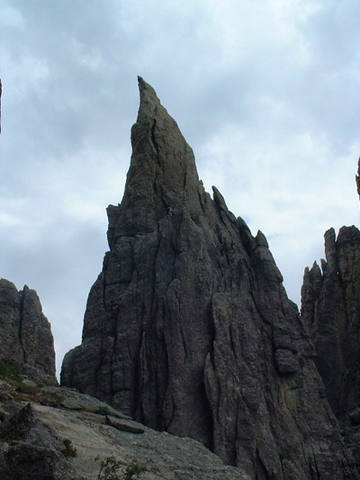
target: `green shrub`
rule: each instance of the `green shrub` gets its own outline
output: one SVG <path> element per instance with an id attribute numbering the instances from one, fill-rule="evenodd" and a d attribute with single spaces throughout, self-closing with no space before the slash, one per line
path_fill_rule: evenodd
<path id="1" fill-rule="evenodd" d="M 100 407 L 93 412 L 100 415 L 109 415 L 111 413 L 109 408 L 105 406 L 102 406 Z M 111 457 L 110 457 L 108 458 L 113 458 Z"/>
<path id="2" fill-rule="evenodd" d="M 139 466 L 135 461 L 125 467 L 124 461 L 117 460 L 112 456 L 106 458 L 101 461 L 100 470 L 98 475 L 97 480 L 134 480 L 138 478 L 140 474 L 144 471 L 144 468 Z M 99 460 L 99 457 L 95 458 Z M 121 471 L 125 468 L 125 470 Z"/>
<path id="3" fill-rule="evenodd" d="M 61 451 L 66 458 L 75 457 L 77 456 L 77 451 L 75 447 L 73 445 L 70 439 L 63 439 L 64 447 L 66 447 L 62 450 Z"/>
<path id="4" fill-rule="evenodd" d="M 6 362 L 0 360 L 0 377 L 9 378 L 16 380 L 20 380 L 20 370 L 18 366 L 10 363 L 6 363 Z"/>
<path id="5" fill-rule="evenodd" d="M 39 386 L 34 385 L 20 384 L 17 388 L 16 390 L 21 393 L 29 394 L 31 395 L 40 393 L 41 390 Z"/>
<path id="6" fill-rule="evenodd" d="M 132 480 L 139 477 L 144 470 L 144 468 L 140 466 L 135 462 L 133 462 L 126 467 L 123 479 L 126 480 Z"/>

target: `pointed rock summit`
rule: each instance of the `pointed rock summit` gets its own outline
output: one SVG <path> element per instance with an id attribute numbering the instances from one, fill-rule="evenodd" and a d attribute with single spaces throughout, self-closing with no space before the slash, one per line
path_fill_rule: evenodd
<path id="1" fill-rule="evenodd" d="M 44 381 L 51 384 L 58 384 L 55 375 L 55 358 L 54 343 L 50 325 L 47 319 L 43 314 L 39 298 L 36 292 L 25 285 L 22 291 L 18 291 L 15 285 L 6 279 L 0 279 L 0 361 L 18 367 L 20 372 L 37 381 Z"/>
<path id="2" fill-rule="evenodd" d="M 357 193 L 358 193 L 360 199 L 360 157 L 358 161 L 358 166 L 357 173 L 355 177 L 357 189 Z"/>
<path id="3" fill-rule="evenodd" d="M 110 224 L 108 234 L 110 246 L 115 239 L 114 235 L 129 235 L 152 232 L 157 228 L 159 220 L 167 214 L 169 207 L 178 215 L 184 208 L 192 210 L 193 214 L 200 215 L 198 195 L 199 183 L 193 152 L 184 139 L 176 123 L 168 114 L 166 110 L 161 104 L 152 87 L 139 76 L 140 106 L 136 124 L 132 127 L 131 138 L 133 150 L 130 167 L 127 177 L 124 197 L 120 207 L 109 206 L 108 211 Z"/>
<path id="4" fill-rule="evenodd" d="M 325 396 L 323 383 L 313 362 L 314 347 L 293 303 L 287 298 L 280 273 L 269 250 L 265 236 L 260 231 L 254 238 L 242 218 L 234 218 L 217 188 L 213 188 L 213 199 L 207 194 L 198 178 L 193 154 L 175 122 L 160 103 L 153 88 L 139 77 L 140 109 L 131 136 L 133 151 L 123 199 L 120 205 L 108 207 L 108 238 L 110 249 L 105 255 L 103 269 L 90 292 L 85 315 L 82 344 L 66 354 L 62 367 L 61 382 L 106 401 L 150 427 L 199 440 L 221 457 L 224 462 L 242 467 L 252 479 L 266 480 L 349 479 L 354 477 L 344 449 L 338 425 Z"/>
<path id="5" fill-rule="evenodd" d="M 355 457 L 359 459 L 360 411 L 360 305 L 360 231 L 354 226 L 341 228 L 337 237 L 333 228 L 329 229 L 325 234 L 325 249 L 326 261 L 322 259 L 322 269 L 315 263 L 311 269 L 305 269 L 302 291 L 302 317 L 312 334 L 317 353 L 315 361 L 324 382 L 328 399 L 333 410 L 346 434 L 345 438 Z"/>

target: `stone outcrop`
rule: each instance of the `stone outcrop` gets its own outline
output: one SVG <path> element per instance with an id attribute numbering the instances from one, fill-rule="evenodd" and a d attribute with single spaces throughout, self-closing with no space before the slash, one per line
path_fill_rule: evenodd
<path id="1" fill-rule="evenodd" d="M 36 292 L 25 286 L 22 291 L 18 291 L 14 284 L 4 279 L 0 279 L 0 360 L 18 367 L 22 373 L 26 374 L 35 379 L 43 378 L 46 382 L 57 383 L 55 376 L 55 355 L 53 338 L 49 322 L 43 314 L 39 298 Z"/>
<path id="2" fill-rule="evenodd" d="M 158 432 L 131 420 L 120 412 L 96 399 L 69 389 L 55 386 L 29 389 L 27 384 L 21 384 L 16 388 L 1 379 L 0 387 L 0 480 L 88 480 L 109 479 L 110 475 L 99 476 L 102 462 L 109 462 L 109 466 L 114 468 L 111 478 L 149 480 L 251 480 L 241 469 L 225 465 L 217 456 L 204 447 L 201 443 L 189 438 L 180 438 L 165 432 Z"/>
<path id="3" fill-rule="evenodd" d="M 107 208 L 109 221 L 108 236 L 110 251 L 105 255 L 103 269 L 90 292 L 85 315 L 82 344 L 69 352 L 63 362 L 61 382 L 104 400 L 150 427 L 199 440 L 220 456 L 225 463 L 240 466 L 252 479 L 301 480 L 357 478 L 346 456 L 337 421 L 327 401 L 322 380 L 314 364 L 314 347 L 295 305 L 287 298 L 280 273 L 269 250 L 266 238 L 260 231 L 253 237 L 243 220 L 230 213 L 219 191 L 214 186 L 212 199 L 198 178 L 193 154 L 174 121 L 160 103 L 153 89 L 140 78 L 140 109 L 131 135 L 133 152 L 122 204 Z"/>
<path id="4" fill-rule="evenodd" d="M 41 480 L 72 480 L 74 477 L 74 470 L 61 451 L 64 447 L 64 445 L 51 428 L 39 419 L 33 407 L 29 403 L 0 425 L 0 476 L 2 480 L 12 480 L 16 479 L 27 480 L 34 480 L 35 478 Z"/>
<path id="5" fill-rule="evenodd" d="M 334 228 L 329 230 L 325 234 L 325 250 L 326 260 L 321 261 L 321 269 L 315 262 L 311 269 L 305 269 L 302 291 L 302 318 L 312 332 L 312 336 L 317 350 L 316 364 L 325 384 L 327 397 L 333 410 L 346 432 L 345 438 L 352 449 L 360 467 L 360 450 L 359 446 L 360 434 L 360 282 L 360 231 L 354 226 L 341 228 L 336 239 Z"/>

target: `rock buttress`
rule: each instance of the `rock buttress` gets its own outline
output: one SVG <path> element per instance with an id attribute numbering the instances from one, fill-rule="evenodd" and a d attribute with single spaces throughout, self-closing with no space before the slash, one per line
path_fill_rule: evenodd
<path id="1" fill-rule="evenodd" d="M 353 477 L 344 453 L 337 422 L 324 395 L 323 384 L 313 362 L 314 351 L 294 304 L 287 298 L 280 275 L 261 231 L 254 239 L 243 220 L 230 213 L 221 194 L 213 187 L 213 199 L 205 192 L 197 174 L 193 154 L 174 121 L 161 105 L 153 89 L 140 78 L 140 106 L 137 121 L 132 130 L 133 152 L 122 205 L 108 207 L 109 226 L 108 235 L 110 250 L 105 256 L 103 270 L 90 291 L 85 315 L 82 344 L 69 352 L 64 359 L 61 378 L 62 383 L 103 399 L 151 427 L 200 440 L 228 463 L 243 467 L 253 479 L 341 479 Z"/>
<path id="2" fill-rule="evenodd" d="M 54 343 L 49 322 L 43 314 L 39 298 L 36 292 L 25 285 L 23 291 L 18 291 L 14 284 L 4 279 L 0 279 L 0 360 L 17 366 L 23 374 L 24 373 L 36 380 L 44 380 L 51 383 L 57 383 L 55 376 L 55 356 Z"/>
<path id="3" fill-rule="evenodd" d="M 336 239 L 334 228 L 329 230 L 325 234 L 325 249 L 326 261 L 322 259 L 322 270 L 315 262 L 311 269 L 305 269 L 302 291 L 302 316 L 311 331 L 317 352 L 316 364 L 325 384 L 327 397 L 334 412 L 346 433 L 345 437 L 354 454 L 360 470 L 360 450 L 359 446 L 360 428 L 360 274 L 360 231 L 354 226 L 341 228 Z"/>

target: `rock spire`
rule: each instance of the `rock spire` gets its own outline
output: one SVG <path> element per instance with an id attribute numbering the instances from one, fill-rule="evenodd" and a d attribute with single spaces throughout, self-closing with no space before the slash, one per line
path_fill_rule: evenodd
<path id="1" fill-rule="evenodd" d="M 348 479 L 355 478 L 345 452 L 337 421 L 326 399 L 323 383 L 313 362 L 314 347 L 295 305 L 287 298 L 280 273 L 271 254 L 265 236 L 259 231 L 254 238 L 244 221 L 229 211 L 220 192 L 214 186 L 212 199 L 198 179 L 193 153 L 175 122 L 160 103 L 153 88 L 139 77 L 140 109 L 131 136 L 133 151 L 123 199 L 120 205 L 107 207 L 109 252 L 105 254 L 103 269 L 90 291 L 84 321 L 82 344 L 66 354 L 62 367 L 61 382 L 104 400 L 151 427 L 200 440 L 226 462 L 243 468 L 251 478 L 262 480 Z"/>
<path id="2" fill-rule="evenodd" d="M 14 365 L 31 378 L 39 381 L 44 380 L 48 383 L 57 383 L 55 376 L 55 355 L 53 338 L 49 322 L 43 314 L 39 298 L 36 292 L 25 285 L 22 291 L 18 291 L 14 284 L 4 279 L 0 279 L 0 360 Z"/>
<path id="3" fill-rule="evenodd" d="M 302 317 L 312 333 L 317 352 L 315 360 L 317 366 L 325 384 L 327 397 L 334 412 L 346 433 L 345 437 L 354 454 L 354 458 L 359 458 L 358 440 L 360 433 L 360 273 L 360 231 L 354 226 L 341 228 L 336 239 L 333 227 L 325 233 L 325 249 L 326 261 L 322 259 L 321 268 L 315 263 L 311 269 L 305 269 L 302 291 Z"/>

